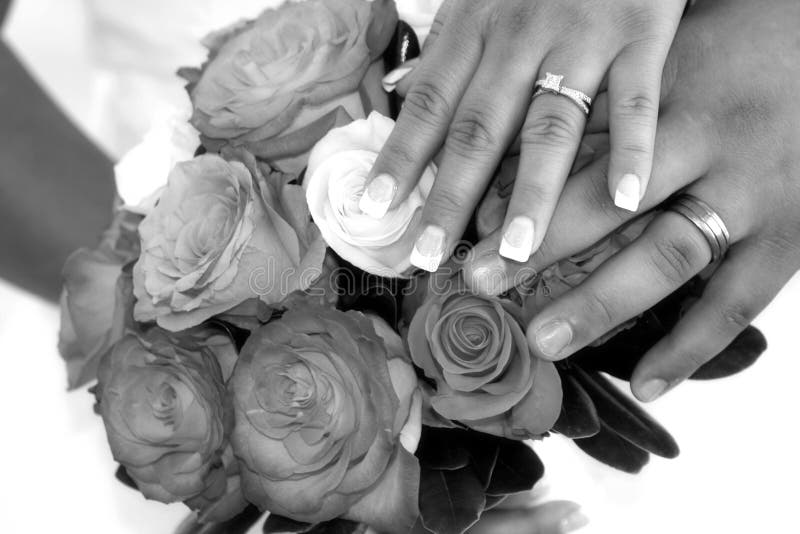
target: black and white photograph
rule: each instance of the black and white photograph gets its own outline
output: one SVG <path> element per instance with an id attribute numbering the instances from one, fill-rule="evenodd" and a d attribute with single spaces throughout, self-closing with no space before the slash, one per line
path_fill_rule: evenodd
<path id="1" fill-rule="evenodd" d="M 2 366 L 0 532 L 91 534 L 736 534 L 795 532 L 800 470 L 800 275 L 800 1 L 789 0 L 0 0 L 0 359 Z"/>

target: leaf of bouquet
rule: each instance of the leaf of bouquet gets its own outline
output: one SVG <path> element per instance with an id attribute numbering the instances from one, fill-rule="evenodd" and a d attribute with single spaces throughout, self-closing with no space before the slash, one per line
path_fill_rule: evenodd
<path id="1" fill-rule="evenodd" d="M 736 374 L 752 365 L 767 348 L 767 342 L 762 332 L 753 326 L 749 326 L 740 333 L 721 353 L 699 368 L 690 378 L 697 380 L 707 380 L 723 378 Z"/>
<path id="2" fill-rule="evenodd" d="M 423 468 L 421 474 L 419 500 L 419 505 L 422 522 L 426 529 L 436 534 L 461 534 L 476 523 L 484 509 L 486 501 L 483 486 L 478 478 L 469 466 L 458 470 L 438 470 Z"/>
<path id="3" fill-rule="evenodd" d="M 486 489 L 486 495 L 491 496 L 499 496 L 531 490 L 544 474 L 544 465 L 534 451 L 525 442 L 508 440 L 502 440 L 494 466 L 490 482 Z"/>
<path id="4" fill-rule="evenodd" d="M 305 532 L 307 534 L 352 534 L 362 532 L 366 530 L 366 526 L 359 523 L 343 519 L 336 519 L 315 525 L 311 529 Z"/>
<path id="5" fill-rule="evenodd" d="M 667 458 L 675 458 L 679 453 L 679 448 L 673 437 L 657 422 L 634 401 L 622 393 L 614 384 L 597 372 L 586 372 L 579 368 L 574 368 L 575 375 L 581 385 L 591 398 L 597 410 L 598 415 L 602 422 L 620 436 L 633 444 L 654 454 Z"/>
<path id="6" fill-rule="evenodd" d="M 590 397 L 573 376 L 567 372 L 560 373 L 562 383 L 563 397 L 561 413 L 554 426 L 553 430 L 569 438 L 584 438 L 597 434 L 600 430 L 600 423 L 595 406 Z"/>
<path id="7" fill-rule="evenodd" d="M 649 453 L 631 443 L 617 434 L 601 420 L 600 432 L 591 437 L 574 440 L 575 444 L 586 453 L 597 460 L 616 469 L 633 474 L 637 473 L 649 462 Z"/>
<path id="8" fill-rule="evenodd" d="M 446 470 L 456 470 L 468 466 L 470 462 L 470 456 L 466 448 L 462 444 L 467 432 L 461 430 L 433 428 L 424 425 L 417 451 L 417 456 L 423 468 Z"/>
<path id="9" fill-rule="evenodd" d="M 315 526 L 314 524 L 299 522 L 286 517 L 270 513 L 267 517 L 263 526 L 262 529 L 263 534 L 292 533 L 302 534 L 306 533 Z"/>
<path id="10" fill-rule="evenodd" d="M 123 484 L 128 487 L 137 491 L 139 490 L 135 482 L 130 476 L 122 465 L 119 465 L 115 473 L 115 478 Z"/>
<path id="11" fill-rule="evenodd" d="M 387 73 L 404 63 L 419 56 L 420 52 L 420 47 L 418 38 L 412 27 L 401 19 L 398 23 L 395 34 L 384 52 L 383 56 L 384 68 Z M 391 118 L 396 119 L 402 105 L 402 100 L 397 93 L 393 92 L 389 95 L 391 112 Z"/>
<path id="12" fill-rule="evenodd" d="M 228 521 L 213 523 L 203 523 L 198 520 L 198 513 L 193 513 L 186 518 L 176 529 L 175 534 L 244 534 L 264 515 L 253 505 L 247 507 L 244 511 Z"/>

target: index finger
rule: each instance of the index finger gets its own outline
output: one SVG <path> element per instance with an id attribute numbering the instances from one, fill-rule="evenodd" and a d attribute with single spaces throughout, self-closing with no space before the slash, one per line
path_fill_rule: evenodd
<path id="1" fill-rule="evenodd" d="M 377 218 L 382 217 L 387 211 L 401 202 L 415 186 L 428 163 L 440 149 L 458 104 L 467 88 L 481 58 L 484 41 L 475 37 L 482 34 L 470 17 L 460 16 L 460 12 L 454 9 L 437 40 L 437 45 L 428 52 L 415 69 L 413 85 L 407 93 L 404 104 L 393 130 L 378 157 L 369 176 L 364 198 L 360 204 L 362 211 Z"/>

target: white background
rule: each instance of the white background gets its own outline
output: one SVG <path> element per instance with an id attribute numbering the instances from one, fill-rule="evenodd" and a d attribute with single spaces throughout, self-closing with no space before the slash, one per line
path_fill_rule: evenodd
<path id="1" fill-rule="evenodd" d="M 584 530 L 587 534 L 796 532 L 797 485 L 800 474 L 797 415 L 800 369 L 798 356 L 800 277 L 796 277 L 756 322 L 769 339 L 770 349 L 750 371 L 720 382 L 687 384 L 650 407 L 651 412 L 675 435 L 683 451 L 678 460 L 655 459 L 638 477 L 606 470 L 560 437 L 548 439 L 536 447 L 548 467 L 547 481 L 554 497 L 580 502 L 593 522 Z M 0 462 L 0 530 L 4 533 L 50 532 L 79 533 L 169 533 L 185 514 L 183 506 L 148 502 L 113 479 L 114 466 L 107 447 L 101 421 L 92 413 L 92 397 L 84 390 L 67 394 L 64 371 L 55 348 L 59 316 L 55 307 L 0 281 L 0 381 Z M 118 81 L 98 67 L 90 36 L 92 27 L 81 0 L 18 0 L 4 35 L 71 117 L 113 155 L 124 149 L 131 131 L 105 136 L 115 120 L 105 115 L 110 105 L 108 95 Z M 153 64 L 154 72 L 202 56 L 202 49 L 188 47 L 171 58 L 160 58 L 168 67 Z M 131 3 L 142 8 L 168 5 L 164 0 Z M 245 12 L 270 2 L 239 2 Z M 199 24 L 190 28 L 200 36 L 209 29 Z M 194 0 L 195 11 L 210 8 L 203 2 Z M 124 5 L 120 0 L 106 0 L 103 5 Z M 161 17 L 175 25 L 176 17 Z"/>

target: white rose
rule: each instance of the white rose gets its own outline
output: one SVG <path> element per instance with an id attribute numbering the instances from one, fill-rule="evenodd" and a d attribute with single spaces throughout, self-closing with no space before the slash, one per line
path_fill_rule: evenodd
<path id="1" fill-rule="evenodd" d="M 199 132 L 188 121 L 192 109 L 187 97 L 186 109 L 173 109 L 157 118 L 141 142 L 126 153 L 114 167 L 117 190 L 127 210 L 145 215 L 151 211 L 167 183 L 167 177 L 177 163 L 191 160 L 200 144 Z"/>
<path id="2" fill-rule="evenodd" d="M 436 165 L 429 164 L 415 188 L 405 201 L 380 219 L 368 216 L 359 209 L 359 200 L 364 190 L 367 176 L 394 126 L 394 121 L 374 111 L 365 119 L 357 120 L 343 127 L 332 130 L 316 144 L 311 153 L 304 183 L 310 212 L 328 245 L 345 260 L 370 273 L 386 277 L 406 277 L 411 266 L 409 259 L 422 209 L 432 186 L 436 172 Z"/>

